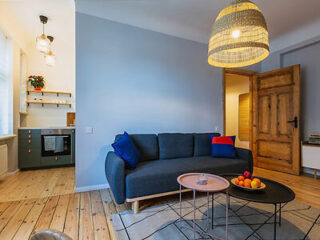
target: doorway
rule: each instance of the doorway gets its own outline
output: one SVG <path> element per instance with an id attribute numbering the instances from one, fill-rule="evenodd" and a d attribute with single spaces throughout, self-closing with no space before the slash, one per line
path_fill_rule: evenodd
<path id="1" fill-rule="evenodd" d="M 235 147 L 250 149 L 250 101 L 251 97 L 250 90 L 250 82 L 254 73 L 256 72 L 246 71 L 238 69 L 224 69 L 224 111 L 224 135 L 229 136 L 236 136 Z"/>

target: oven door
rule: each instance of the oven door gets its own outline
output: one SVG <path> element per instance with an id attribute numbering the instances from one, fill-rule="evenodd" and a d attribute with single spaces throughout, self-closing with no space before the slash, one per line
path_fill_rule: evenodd
<path id="1" fill-rule="evenodd" d="M 49 156 L 66 155 L 70 155 L 71 153 L 71 135 L 67 134 L 60 134 L 58 135 L 43 135 L 41 136 L 41 140 L 42 156 Z"/>

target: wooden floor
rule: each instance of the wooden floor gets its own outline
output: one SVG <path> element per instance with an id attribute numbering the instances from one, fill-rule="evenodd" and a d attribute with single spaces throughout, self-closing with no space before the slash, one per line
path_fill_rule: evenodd
<path id="1" fill-rule="evenodd" d="M 20 171 L 15 174 L 6 177 L 0 180 L 0 202 L 12 201 L 28 199 L 40 198 L 53 196 L 73 193 L 75 185 L 75 167 L 68 167 L 66 168 L 57 168 L 41 170 Z"/>
<path id="2" fill-rule="evenodd" d="M 82 193 L 69 194 L 42 198 L 8 202 L 4 202 L 0 203 L 0 239 L 13 239 L 20 240 L 29 239 L 32 233 L 42 230 L 50 229 L 57 230 L 66 234 L 74 240 L 83 239 L 94 240 L 111 239 L 110 232 L 108 225 L 109 217 L 109 210 L 108 202 L 112 201 L 108 190 L 95 191 Z"/>
<path id="3" fill-rule="evenodd" d="M 254 175 L 270 179 L 281 183 L 291 188 L 295 192 L 297 201 L 303 202 L 312 206 L 316 208 L 320 209 L 320 179 L 315 179 L 310 175 L 304 175 L 298 176 L 267 170 L 259 168 L 254 168 Z"/>
<path id="4" fill-rule="evenodd" d="M 57 230 L 65 233 L 75 240 L 90 239 L 115 239 L 114 234 L 110 220 L 110 215 L 117 212 L 122 212 L 129 209 L 129 204 L 117 205 L 115 202 L 109 190 L 104 190 L 79 193 L 73 193 L 74 183 L 74 168 L 56 168 L 58 169 L 41 170 L 21 172 L 3 179 L 0 185 L 0 195 L 2 202 L 0 202 L 0 239 L 18 239 L 20 240 L 29 239 L 32 233 L 40 230 L 49 229 Z M 294 190 L 296 194 L 296 200 L 304 202 L 320 209 L 320 180 L 313 179 L 312 176 L 296 176 L 255 168 L 254 174 L 258 176 L 269 178 L 280 182 L 288 186 Z M 142 209 L 147 205 L 154 205 L 167 199 L 148 200 L 142 203 Z"/>

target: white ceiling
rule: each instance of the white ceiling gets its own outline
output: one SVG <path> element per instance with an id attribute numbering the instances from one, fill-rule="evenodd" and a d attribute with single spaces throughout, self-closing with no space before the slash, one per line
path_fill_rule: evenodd
<path id="1" fill-rule="evenodd" d="M 56 44 L 69 46 L 74 48 L 75 44 L 74 40 L 75 36 L 75 5 L 74 0 L 0 0 L 0 14 L 5 12 L 8 15 L 7 20 L 11 23 L 4 23 L 5 27 L 12 28 L 15 29 L 6 29 L 9 31 L 19 31 L 21 36 L 23 36 L 23 40 L 26 44 L 34 49 L 35 41 L 36 37 L 42 33 L 42 25 L 39 19 L 39 15 L 44 15 L 48 17 L 48 22 L 45 26 L 45 34 L 53 36 L 55 39 L 53 43 L 53 48 Z"/>
<path id="2" fill-rule="evenodd" d="M 208 42 L 212 24 L 221 9 L 222 9 L 231 1 L 227 0 L 75 0 L 76 4 L 76 11 L 87 14 L 119 22 L 184 38 L 206 43 Z M 253 0 L 262 11 L 266 19 L 271 39 L 275 38 L 282 34 L 300 27 L 313 21 L 320 17 L 320 0 Z"/>

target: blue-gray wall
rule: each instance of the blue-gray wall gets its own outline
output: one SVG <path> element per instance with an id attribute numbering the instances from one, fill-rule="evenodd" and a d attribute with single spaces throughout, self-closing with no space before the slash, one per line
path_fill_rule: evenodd
<path id="1" fill-rule="evenodd" d="M 217 127 L 222 130 L 222 69 L 214 68 L 207 64 L 207 45 L 102 19 L 84 14 L 76 13 L 76 108 L 77 118 L 76 153 L 76 186 L 78 190 L 83 190 L 89 186 L 106 184 L 104 169 L 105 157 L 116 134 L 121 133 L 125 130 L 129 133 L 189 132 L 206 132 L 215 131 Z M 93 134 L 85 134 L 86 127 L 94 127 Z"/>
<path id="2" fill-rule="evenodd" d="M 261 67 L 261 71 L 264 72 L 274 70 L 280 68 L 298 64 L 301 64 L 301 131 L 303 140 L 307 140 L 310 133 L 320 133 L 320 83 L 320 38 L 315 38 L 287 48 L 277 52 L 272 53 L 267 59 L 262 62 Z"/>

